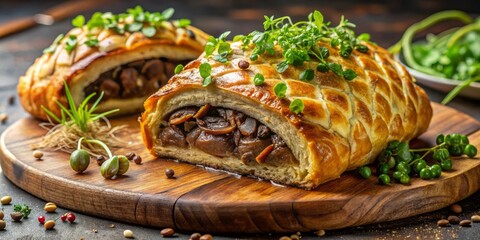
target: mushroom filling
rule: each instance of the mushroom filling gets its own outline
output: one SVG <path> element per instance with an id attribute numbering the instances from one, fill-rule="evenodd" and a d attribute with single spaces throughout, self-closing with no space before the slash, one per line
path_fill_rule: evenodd
<path id="1" fill-rule="evenodd" d="M 101 74 L 97 80 L 89 84 L 84 90 L 86 96 L 87 96 L 95 92 L 99 93 L 103 91 L 104 93 L 103 101 L 113 98 L 131 98 L 151 95 L 162 86 L 166 84 L 169 78 L 173 76 L 175 67 L 179 64 L 184 65 L 190 61 L 179 61 L 169 60 L 165 58 L 156 59 L 140 60 L 122 65 Z"/>
<path id="2" fill-rule="evenodd" d="M 259 164 L 280 165 L 293 163 L 298 164 L 298 162 L 285 142 L 276 134 L 267 127 L 255 119 L 250 117 L 243 113 L 229 109 L 212 107 L 208 104 L 201 107 L 186 107 L 176 110 L 166 118 L 167 126 L 160 126 L 160 130 L 158 138 L 161 145 L 166 146 L 172 145 L 183 148 L 189 147 L 198 149 L 206 153 L 219 157 L 237 156 L 246 165 Z"/>

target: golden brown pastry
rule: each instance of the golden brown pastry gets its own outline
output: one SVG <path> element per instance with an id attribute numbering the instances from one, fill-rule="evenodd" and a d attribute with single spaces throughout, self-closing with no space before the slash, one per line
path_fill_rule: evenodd
<path id="1" fill-rule="evenodd" d="M 172 75 L 177 64 L 185 64 L 196 58 L 201 54 L 208 35 L 196 28 L 189 25 L 189 21 L 185 19 L 174 21 L 167 21 L 174 11 L 169 9 L 161 13 L 144 12 L 141 8 L 137 7 L 117 16 L 110 13 L 96 13 L 85 25 L 83 17 L 77 17 L 72 23 L 77 26 L 64 35 L 60 35 L 50 47 L 44 50 L 44 52 L 19 80 L 18 91 L 22 105 L 27 112 L 40 119 L 47 120 L 47 115 L 41 106 L 45 106 L 59 117 L 60 111 L 55 99 L 66 105 L 64 86 L 64 81 L 67 83 L 77 104 L 90 94 L 104 92 L 104 97 L 99 107 L 99 112 L 118 108 L 120 115 L 142 111 L 144 100 L 161 86 L 165 84 Z"/>
<path id="2" fill-rule="evenodd" d="M 339 177 L 345 171 L 371 163 L 390 140 L 408 141 L 426 131 L 433 113 L 427 96 L 402 65 L 398 62 L 384 49 L 368 42 L 359 41 L 350 42 L 355 49 L 347 56 L 341 46 L 332 47 L 331 41 L 335 36 L 329 35 L 331 39 L 323 40 L 321 35 L 310 49 L 318 49 L 320 53 L 329 52 L 322 58 L 308 57 L 306 61 L 289 64 L 287 69 L 281 69 L 283 62 L 293 59 L 280 44 L 286 44 L 277 38 L 272 52 L 257 53 L 261 40 L 256 44 L 246 42 L 244 38 L 230 43 L 231 51 L 227 52 L 227 60 L 222 63 L 221 54 L 204 54 L 186 66 L 183 71 L 170 79 L 169 83 L 147 99 L 141 121 L 141 128 L 145 144 L 152 154 L 163 157 L 176 158 L 190 163 L 203 165 L 243 174 L 248 174 L 282 183 L 311 189 L 322 183 Z M 212 67 L 210 75 L 205 74 L 205 62 Z M 281 87 L 287 87 L 283 98 Z M 339 73 L 335 70 L 338 66 L 343 70 Z"/>

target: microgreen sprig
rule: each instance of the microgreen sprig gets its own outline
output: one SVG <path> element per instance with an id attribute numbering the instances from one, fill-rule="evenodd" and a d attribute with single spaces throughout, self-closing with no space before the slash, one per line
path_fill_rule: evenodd
<path id="1" fill-rule="evenodd" d="M 103 96 L 103 91 L 93 104 L 89 107 L 88 103 L 97 93 L 93 93 L 86 97 L 78 107 L 76 105 L 70 91 L 68 85 L 64 82 L 65 93 L 68 103 L 68 107 L 65 106 L 56 99 L 56 104 L 60 107 L 61 111 L 61 116 L 59 117 L 42 105 L 42 108 L 51 118 L 65 126 L 75 125 L 80 128 L 82 132 L 88 132 L 88 124 L 106 116 L 112 113 L 119 111 L 119 109 L 114 109 L 106 112 L 100 113 L 95 113 L 100 102 Z"/>
<path id="2" fill-rule="evenodd" d="M 24 204 L 23 205 L 17 204 L 14 205 L 14 210 L 15 212 L 19 212 L 22 213 L 22 217 L 27 219 L 30 214 L 32 210 L 31 209 L 28 205 Z"/>

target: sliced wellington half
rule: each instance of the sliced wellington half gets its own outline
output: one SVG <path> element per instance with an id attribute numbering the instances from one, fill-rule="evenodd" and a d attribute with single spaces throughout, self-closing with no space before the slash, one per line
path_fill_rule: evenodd
<path id="1" fill-rule="evenodd" d="M 335 63 L 356 73 L 353 80 L 340 75 L 332 70 L 326 71 L 317 70 L 316 66 L 321 63 L 312 57 L 302 64 L 289 64 L 287 69 L 279 73 L 279 65 L 286 60 L 280 46 L 274 46 L 274 52 L 266 52 L 252 59 L 254 45 L 243 46 L 244 40 L 230 43 L 227 61 L 218 61 L 219 56 L 205 54 L 189 64 L 166 85 L 146 100 L 141 122 L 144 143 L 151 153 L 158 156 L 178 159 L 193 164 L 198 164 L 242 174 L 252 175 L 285 184 L 311 189 L 322 183 L 339 177 L 344 171 L 371 163 L 390 140 L 407 141 L 427 130 L 432 114 L 432 110 L 427 95 L 414 81 L 405 68 L 380 47 L 364 42 L 362 51 L 355 50 L 348 56 L 340 56 L 340 47 L 332 47 L 329 41 L 319 41 L 315 43 L 322 52 L 328 51 L 327 63 Z M 205 73 L 206 63 L 211 67 L 210 75 Z M 306 70 L 311 70 L 311 77 L 305 77 Z M 208 85 L 209 77 L 213 81 Z"/>
<path id="2" fill-rule="evenodd" d="M 19 80 L 18 91 L 22 105 L 27 112 L 40 119 L 47 120 L 47 113 L 40 107 L 43 106 L 59 116 L 60 110 L 56 100 L 66 105 L 64 82 L 70 87 L 74 101 L 78 104 L 87 96 L 92 93 L 104 93 L 104 97 L 99 106 L 99 111 L 105 111 L 119 108 L 119 114 L 127 114 L 142 111 L 145 99 L 164 85 L 173 74 L 175 67 L 179 64 L 186 64 L 200 55 L 206 42 L 207 34 L 196 28 L 184 23 L 189 20 L 166 21 L 172 10 L 161 13 L 144 12 L 138 7 L 123 14 L 116 15 L 109 13 L 97 13 L 84 25 L 82 24 L 72 29 L 66 35 L 60 35 L 50 47 L 44 50 L 44 52 Z"/>

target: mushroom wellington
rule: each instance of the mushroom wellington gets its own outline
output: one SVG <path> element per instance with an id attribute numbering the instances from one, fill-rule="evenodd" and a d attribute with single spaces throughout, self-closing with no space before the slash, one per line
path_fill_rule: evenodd
<path id="1" fill-rule="evenodd" d="M 343 172 L 372 162 L 390 140 L 408 141 L 426 131 L 432 115 L 432 110 L 427 96 L 401 64 L 392 58 L 386 50 L 369 41 L 369 34 L 354 35 L 353 24 L 342 18 L 337 27 L 324 22 L 321 12 L 316 11 L 309 15 L 307 21 L 293 23 L 289 17 L 265 17 L 264 31 L 255 31 L 247 35 L 237 36 L 231 41 L 226 40 L 228 32 L 218 38 L 210 37 L 201 56 L 187 65 L 156 93 L 149 97 L 144 104 L 145 110 L 140 121 L 145 145 L 154 155 L 175 158 L 190 163 L 204 165 L 237 173 L 255 176 L 285 184 L 311 189 L 322 183 L 339 177 Z"/>
<path id="2" fill-rule="evenodd" d="M 92 102 L 103 92 L 102 102 L 98 106 L 98 111 L 105 111 L 119 108 L 120 115 L 143 111 L 143 103 L 147 97 L 163 86 L 174 73 L 175 66 L 179 64 L 185 64 L 199 56 L 203 50 L 208 35 L 194 27 L 190 26 L 190 19 L 169 20 L 173 13 L 173 9 L 168 9 L 162 12 L 147 12 L 138 6 L 124 13 L 116 14 L 109 13 L 95 13 L 87 22 L 83 16 L 78 16 L 72 20 L 73 28 L 66 34 L 60 34 L 19 80 L 18 91 L 22 105 L 29 113 L 38 118 L 46 120 L 47 115 L 42 106 L 59 116 L 60 108 L 57 101 L 65 105 L 67 101 L 64 89 L 64 83 L 68 85 L 76 104 L 81 103 L 85 98 L 93 93 L 97 93 Z"/>

